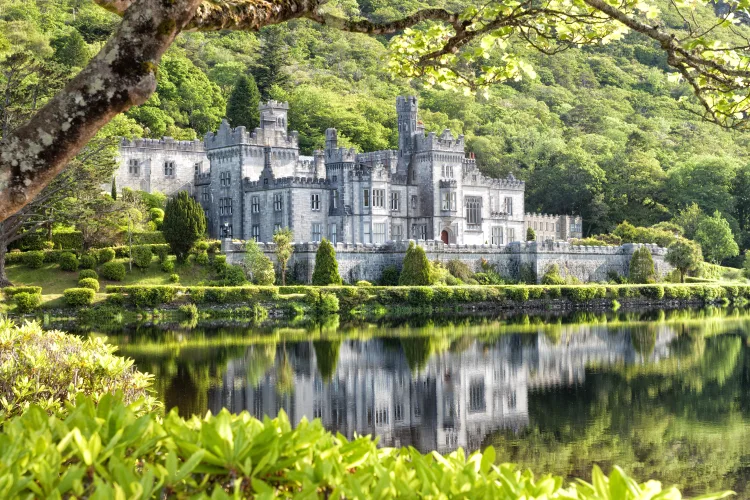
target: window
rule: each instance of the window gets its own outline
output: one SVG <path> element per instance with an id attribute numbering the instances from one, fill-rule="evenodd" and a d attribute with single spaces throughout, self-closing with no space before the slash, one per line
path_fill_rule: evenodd
<path id="1" fill-rule="evenodd" d="M 202 189 L 202 201 L 207 202 L 210 200 L 210 191 L 208 186 L 204 186 Z"/>
<path id="2" fill-rule="evenodd" d="M 231 173 L 229 172 L 221 172 L 220 175 L 220 186 L 223 187 L 227 187 L 231 185 Z"/>
<path id="3" fill-rule="evenodd" d="M 274 194 L 273 202 L 274 206 L 274 211 L 278 211 L 276 212 L 282 211 L 283 201 L 282 194 L 278 193 L 280 194 Z"/>
<path id="4" fill-rule="evenodd" d="M 509 215 L 513 215 L 513 201 L 512 197 L 505 197 L 504 202 L 504 212 Z"/>
<path id="5" fill-rule="evenodd" d="M 470 226 L 477 226 L 481 224 L 481 209 L 482 201 L 481 197 L 471 196 L 466 196 L 466 214 L 467 224 Z"/>
<path id="6" fill-rule="evenodd" d="M 413 237 L 422 240 L 426 240 L 427 236 L 427 228 L 426 224 L 415 224 L 412 228 Z"/>
<path id="7" fill-rule="evenodd" d="M 195 174 L 199 174 L 202 173 L 202 162 L 196 162 L 194 166 L 194 168 Z"/>
<path id="8" fill-rule="evenodd" d="M 414 210 L 416 210 L 418 206 L 418 196 L 416 195 L 412 195 L 411 200 L 411 208 Z"/>
<path id="9" fill-rule="evenodd" d="M 373 226 L 373 243 L 378 244 L 384 244 L 386 240 L 386 223 L 374 223 Z"/>
<path id="10" fill-rule="evenodd" d="M 363 199 L 362 201 L 363 207 L 369 207 L 370 205 L 370 193 L 369 189 L 364 189 L 363 192 Z"/>
<path id="11" fill-rule="evenodd" d="M 385 201 L 385 190 L 381 189 L 372 189 L 372 206 L 378 208 L 383 208 Z"/>
<path id="12" fill-rule="evenodd" d="M 469 391 L 469 412 L 484 412 L 486 407 L 485 398 L 485 385 L 483 379 L 475 379 L 470 382 Z"/>
<path id="13" fill-rule="evenodd" d="M 253 196 L 251 200 L 251 209 L 252 213 L 259 213 L 260 211 L 260 206 L 259 197 L 257 196 Z"/>
<path id="14" fill-rule="evenodd" d="M 332 207 L 333 209 L 337 209 L 338 205 L 339 192 L 337 189 L 332 191 Z"/>
<path id="15" fill-rule="evenodd" d="M 322 418 L 323 416 L 323 411 L 321 403 L 319 401 L 315 401 L 313 407 L 313 418 L 318 419 Z"/>
<path id="16" fill-rule="evenodd" d="M 175 165 L 174 161 L 166 161 L 164 164 L 164 175 L 167 176 L 174 176 L 175 174 Z"/>
<path id="17" fill-rule="evenodd" d="M 227 223 L 228 224 L 223 224 L 221 227 L 222 238 L 233 238 L 232 225 Z"/>
<path id="18" fill-rule="evenodd" d="M 442 210 L 447 211 L 456 211 L 456 192 L 444 192 L 442 200 Z"/>
<path id="19" fill-rule="evenodd" d="M 395 241 L 401 241 L 403 238 L 403 229 L 402 225 L 398 224 L 392 227 L 392 239 Z"/>
<path id="20" fill-rule="evenodd" d="M 371 228 L 369 223 L 365 222 L 363 225 L 363 243 L 371 243 L 371 237 L 370 232 Z"/>
<path id="21" fill-rule="evenodd" d="M 129 174 L 134 175 L 139 175 L 140 173 L 140 165 L 138 160 L 136 159 L 130 159 L 129 162 L 128 166 L 128 170 Z"/>
<path id="22" fill-rule="evenodd" d="M 322 233 L 322 224 L 318 223 L 313 223 L 312 226 L 312 241 L 316 242 L 320 242 L 321 241 Z"/>
<path id="23" fill-rule="evenodd" d="M 443 165 L 442 168 L 442 177 L 447 178 L 452 178 L 454 177 L 453 166 L 451 165 Z"/>
<path id="24" fill-rule="evenodd" d="M 375 416 L 375 422 L 376 426 L 387 425 L 389 422 L 389 418 L 388 411 L 387 407 L 383 407 L 376 409 Z"/>
<path id="25" fill-rule="evenodd" d="M 252 228 L 251 236 L 253 240 L 259 241 L 260 237 L 260 225 L 253 225 Z"/>
<path id="26" fill-rule="evenodd" d="M 401 403 L 397 403 L 394 408 L 394 420 L 398 422 L 403 420 L 403 410 L 402 405 Z"/>
<path id="27" fill-rule="evenodd" d="M 282 225 L 280 224 L 275 224 L 274 227 L 274 233 L 280 231 L 282 229 Z"/>
<path id="28" fill-rule="evenodd" d="M 311 209 L 315 211 L 321 210 L 320 209 L 320 196 L 318 193 L 315 193 L 311 194 Z"/>
<path id="29" fill-rule="evenodd" d="M 416 171 L 416 169 L 412 169 L 412 182 L 416 182 L 417 178 Z"/>
<path id="30" fill-rule="evenodd" d="M 509 228 L 508 231 L 508 242 L 516 241 L 515 230 L 515 228 Z"/>
<path id="31" fill-rule="evenodd" d="M 491 245 L 503 245 L 503 228 L 499 226 L 494 226 L 496 227 L 492 227 L 491 240 Z"/>
<path id="32" fill-rule="evenodd" d="M 421 408 L 418 401 L 417 400 L 414 404 L 414 408 L 413 413 L 414 413 L 414 417 L 418 418 L 421 417 Z"/>
<path id="33" fill-rule="evenodd" d="M 219 198 L 219 214 L 223 216 L 225 215 L 227 216 L 232 215 L 232 198 Z"/>
<path id="34" fill-rule="evenodd" d="M 330 240 L 333 245 L 336 245 L 337 241 L 337 225 L 335 224 L 331 224 L 330 227 L 329 236 Z"/>
<path id="35" fill-rule="evenodd" d="M 390 210 L 393 211 L 399 211 L 400 209 L 400 193 L 398 192 L 391 192 L 390 197 Z"/>
<path id="36" fill-rule="evenodd" d="M 517 396 L 515 391 L 513 391 L 508 394 L 507 403 L 508 401 L 508 408 L 511 409 L 515 409 L 517 404 Z"/>

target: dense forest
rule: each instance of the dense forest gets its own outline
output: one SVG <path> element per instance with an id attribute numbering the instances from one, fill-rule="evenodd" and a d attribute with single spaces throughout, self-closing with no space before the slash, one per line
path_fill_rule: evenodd
<path id="1" fill-rule="evenodd" d="M 257 32 L 184 33 L 166 55 L 159 69 L 157 93 L 143 106 L 130 110 L 112 129 L 154 137 L 196 138 L 217 127 L 228 111 L 237 123 L 255 120 L 251 111 L 243 115 L 242 102 L 271 98 L 290 101 L 289 127 L 299 131 L 303 154 L 323 146 L 325 128 L 337 127 L 341 143 L 363 151 L 397 147 L 395 97 L 411 93 L 420 96 L 421 118 L 427 129 L 439 132 L 446 127 L 466 136 L 469 149 L 489 176 L 513 174 L 527 182 L 527 211 L 582 214 L 587 234 L 608 232 L 625 219 L 639 227 L 670 220 L 694 201 L 705 215 L 719 214 L 728 221 L 741 248 L 750 247 L 750 164 L 747 157 L 749 133 L 726 130 L 702 120 L 680 102 L 692 100 L 691 88 L 670 78 L 665 58 L 657 46 L 634 33 L 610 44 L 543 55 L 519 41 L 506 49 L 523 54 L 536 73 L 536 78 L 509 82 L 467 95 L 393 77 L 386 69 L 387 37 L 370 37 L 338 31 L 306 21 L 296 21 Z M 64 84 L 103 44 L 120 20 L 88 0 L 0 0 L 0 125 L 4 133 L 26 117 Z M 387 20 L 427 5 L 451 3 L 438 1 L 387 2 L 383 0 L 338 0 L 333 7 L 345 15 Z M 679 29 L 683 22 L 664 1 L 662 19 L 672 28 Z M 695 15 L 709 18 L 714 13 L 698 11 Z"/>

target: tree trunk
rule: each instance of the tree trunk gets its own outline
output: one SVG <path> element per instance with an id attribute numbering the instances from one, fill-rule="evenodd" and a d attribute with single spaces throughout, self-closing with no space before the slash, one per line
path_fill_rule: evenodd
<path id="1" fill-rule="evenodd" d="M 4 240 L 0 242 L 0 289 L 8 286 L 12 286 L 13 284 L 8 278 L 6 274 L 5 265 L 5 260 L 7 252 L 7 244 Z"/>
<path id="2" fill-rule="evenodd" d="M 685 271 L 681 269 L 680 268 L 681 283 L 685 283 Z"/>

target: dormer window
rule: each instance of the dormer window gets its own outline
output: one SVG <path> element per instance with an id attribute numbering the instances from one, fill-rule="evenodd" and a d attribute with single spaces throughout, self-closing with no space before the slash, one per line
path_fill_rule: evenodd
<path id="1" fill-rule="evenodd" d="M 165 161 L 164 166 L 164 175 L 167 177 L 173 177 L 175 174 L 175 162 L 173 161 Z"/>

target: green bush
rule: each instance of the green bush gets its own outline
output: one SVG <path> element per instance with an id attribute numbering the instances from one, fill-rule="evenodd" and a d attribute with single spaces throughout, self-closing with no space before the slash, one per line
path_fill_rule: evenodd
<path id="1" fill-rule="evenodd" d="M 2 292 L 4 293 L 5 297 L 9 299 L 20 293 L 26 293 L 40 295 L 42 292 L 42 287 L 34 286 L 10 286 L 2 288 Z"/>
<path id="2" fill-rule="evenodd" d="M 246 243 L 244 263 L 245 267 L 252 282 L 257 285 L 273 285 L 275 281 L 275 273 L 272 261 L 260 250 L 256 240 L 251 240 Z M 215 265 L 220 266 L 226 266 L 226 255 L 217 255 L 215 258 Z"/>
<path id="3" fill-rule="evenodd" d="M 224 286 L 240 286 L 246 284 L 247 282 L 244 270 L 242 267 L 235 265 L 226 265 L 219 275 L 220 279 L 217 284 Z"/>
<path id="4" fill-rule="evenodd" d="M 39 324 L 32 322 L 18 326 L 6 319 L 0 319 L 0 336 L 4 340 L 0 345 L 0 360 L 13 360 L 12 369 L 0 369 L 0 398 L 3 402 L 3 407 L 0 411 L 0 421 L 22 414 L 31 403 L 50 414 L 59 414 L 65 410 L 65 403 L 76 402 L 76 395 L 88 395 L 99 401 L 108 391 L 121 390 L 126 402 L 130 403 L 140 400 L 145 404 L 140 409 L 148 411 L 159 407 L 148 391 L 152 378 L 134 370 L 132 361 L 113 354 L 114 349 L 99 338 L 86 339 L 58 331 L 44 331 Z M 7 444 L 8 434 L 0 437 L 0 454 L 11 449 Z M 9 498 L 8 491 L 6 482 L 0 489 L 0 497 Z"/>
<path id="5" fill-rule="evenodd" d="M 541 284 L 546 285 L 565 285 L 565 280 L 560 274 L 559 266 L 557 264 L 553 264 L 553 265 L 549 267 L 542 277 Z"/>
<path id="6" fill-rule="evenodd" d="M 404 260 L 398 284 L 402 286 L 428 286 L 431 284 L 430 275 L 430 263 L 423 248 L 419 247 L 410 241 Z"/>
<path id="7" fill-rule="evenodd" d="M 83 269 L 93 269 L 98 265 L 98 260 L 96 256 L 87 253 L 82 256 L 80 260 L 80 267 Z"/>
<path id="8" fill-rule="evenodd" d="M 137 307 L 153 307 L 172 302 L 177 294 L 177 289 L 172 286 L 154 286 L 150 287 L 136 287 L 129 295 L 131 302 Z"/>
<path id="9" fill-rule="evenodd" d="M 521 283 L 532 284 L 537 284 L 537 275 L 534 269 L 532 264 L 521 264 L 519 272 L 519 280 Z"/>
<path id="10" fill-rule="evenodd" d="M 369 281 L 363 280 L 358 280 L 355 285 L 359 287 L 372 287 L 373 285 Z"/>
<path id="11" fill-rule="evenodd" d="M 150 265 L 153 259 L 153 254 L 151 248 L 147 246 L 141 246 L 137 247 L 134 247 L 132 255 L 133 264 L 137 267 L 143 269 L 147 269 Z"/>
<path id="12" fill-rule="evenodd" d="M 81 232 L 77 231 L 63 231 L 59 232 L 53 232 L 52 237 L 52 241 L 54 244 L 54 248 L 66 250 L 80 250 L 83 246 L 83 236 Z"/>
<path id="13" fill-rule="evenodd" d="M 98 280 L 99 277 L 96 271 L 92 269 L 85 269 L 81 271 L 80 271 L 78 276 L 79 280 L 86 278 L 92 278 L 96 280 Z"/>
<path id="14" fill-rule="evenodd" d="M 169 253 L 169 249 L 168 245 L 155 245 L 151 247 L 152 251 L 158 258 L 160 263 L 164 263 L 167 261 Z"/>
<path id="15" fill-rule="evenodd" d="M 125 303 L 125 296 L 121 293 L 111 293 L 107 295 L 106 301 L 108 305 L 122 307 Z"/>
<path id="16" fill-rule="evenodd" d="M 653 259 L 649 250 L 645 247 L 640 247 L 634 251 L 630 261 L 629 274 L 629 283 L 653 283 L 656 279 Z"/>
<path id="17" fill-rule="evenodd" d="M 175 264 L 174 261 L 166 260 L 161 263 L 161 270 L 166 273 L 173 273 L 175 268 Z"/>
<path id="18" fill-rule="evenodd" d="M 199 203 L 194 200 L 187 191 L 180 191 L 178 195 L 168 200 L 162 225 L 162 231 L 165 239 L 179 262 L 184 262 L 190 249 L 204 234 L 206 230 L 206 219 L 202 208 Z"/>
<path id="19" fill-rule="evenodd" d="M 329 240 L 323 239 L 319 245 L 316 253 L 314 269 L 312 279 L 312 284 L 316 286 L 335 285 L 341 284 L 342 280 L 339 274 L 335 250 Z"/>
<path id="20" fill-rule="evenodd" d="M 428 305 L 433 302 L 434 293 L 432 287 L 412 287 L 409 292 L 409 304 L 415 306 L 421 306 Z"/>
<path id="21" fill-rule="evenodd" d="M 335 294 L 315 288 L 310 288 L 307 292 L 306 297 L 306 301 L 315 315 L 325 315 L 337 313 L 340 308 L 339 299 Z"/>
<path id="22" fill-rule="evenodd" d="M 645 298 L 656 299 L 662 299 L 665 294 L 664 286 L 654 285 L 652 286 L 647 286 L 639 287 L 640 294 Z"/>
<path id="23" fill-rule="evenodd" d="M 24 265 L 29 268 L 34 269 L 43 267 L 45 255 L 43 251 L 29 251 L 24 253 L 23 259 Z"/>
<path id="24" fill-rule="evenodd" d="M 196 253 L 200 253 L 207 252 L 209 247 L 209 243 L 207 241 L 203 240 L 195 243 L 193 249 Z"/>
<path id="25" fill-rule="evenodd" d="M 529 287 L 523 286 L 517 286 L 508 288 L 506 294 L 509 299 L 519 302 L 524 302 L 528 300 L 530 294 Z"/>
<path id="26" fill-rule="evenodd" d="M 384 268 L 381 276 L 380 283 L 381 286 L 396 286 L 399 284 L 399 280 L 400 272 L 396 266 L 391 265 Z"/>
<path id="27" fill-rule="evenodd" d="M 174 273 L 170 275 L 170 282 L 173 283 L 179 283 L 180 278 L 179 274 Z"/>
<path id="28" fill-rule="evenodd" d="M 102 278 L 112 281 L 121 281 L 125 278 L 126 274 L 126 269 L 123 263 L 113 261 L 105 263 L 101 268 L 100 271 Z"/>
<path id="29" fill-rule="evenodd" d="M 41 296 L 42 295 L 24 292 L 14 294 L 13 299 L 18 313 L 30 313 L 36 310 L 41 303 Z"/>
<path id="30" fill-rule="evenodd" d="M 452 276 L 463 281 L 470 279 L 474 274 L 469 266 L 465 263 L 457 259 L 452 259 L 446 263 L 446 267 Z"/>
<path id="31" fill-rule="evenodd" d="M 133 243 L 138 245 L 165 244 L 166 241 L 162 232 L 157 230 L 158 231 L 149 231 L 133 232 Z M 151 220 L 156 222 L 157 229 L 163 221 L 163 211 L 160 209 L 151 209 L 150 211 Z M 158 215 L 160 212 L 161 216 L 154 218 L 154 215 Z M 156 210 L 160 211 L 157 213 L 153 212 Z"/>
<path id="32" fill-rule="evenodd" d="M 87 306 L 93 303 L 95 296 L 95 291 L 89 288 L 70 288 L 64 290 L 64 300 L 68 306 L 73 307 Z"/>
<path id="33" fill-rule="evenodd" d="M 103 248 L 98 251 L 98 260 L 100 264 L 103 264 L 114 260 L 115 256 L 115 250 L 111 248 Z"/>
<path id="34" fill-rule="evenodd" d="M 100 286 L 98 280 L 91 278 L 83 278 L 78 280 L 78 286 L 81 288 L 85 288 L 93 290 L 95 292 L 99 292 Z"/>
<path id="35" fill-rule="evenodd" d="M 59 263 L 61 270 L 72 272 L 78 270 L 78 258 L 74 253 L 66 252 L 60 255 Z"/>
<path id="36" fill-rule="evenodd" d="M 207 252 L 205 251 L 201 251 L 203 252 L 198 253 L 195 258 L 195 262 L 200 265 L 204 265 L 204 266 L 209 264 L 209 257 Z"/>
<path id="37" fill-rule="evenodd" d="M 597 298 L 604 298 L 606 294 L 606 288 L 604 287 L 592 285 L 583 285 L 579 286 L 573 286 L 563 287 L 562 290 L 563 294 L 569 299 L 575 302 L 583 302 Z"/>

